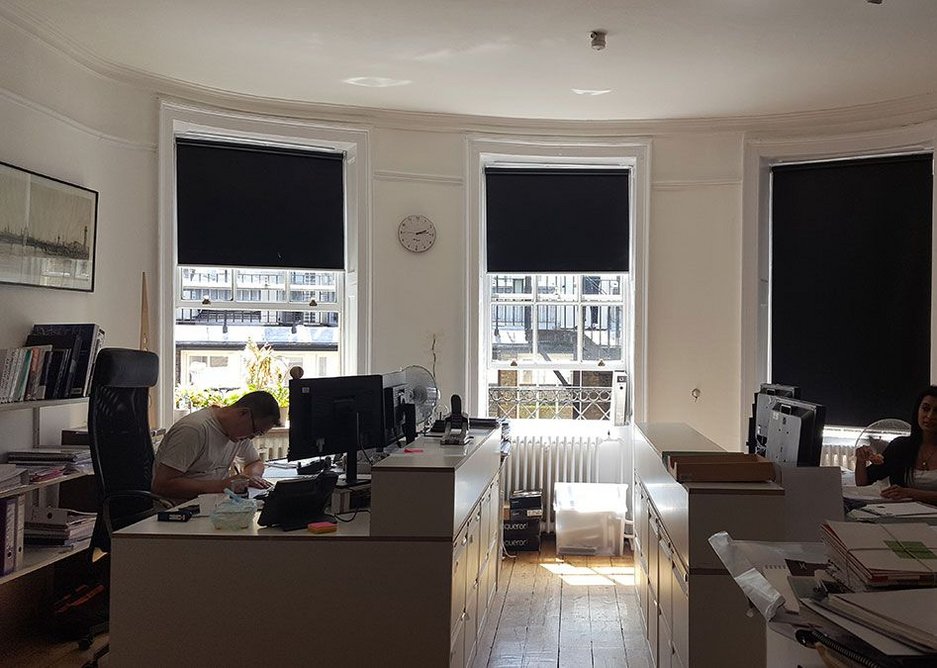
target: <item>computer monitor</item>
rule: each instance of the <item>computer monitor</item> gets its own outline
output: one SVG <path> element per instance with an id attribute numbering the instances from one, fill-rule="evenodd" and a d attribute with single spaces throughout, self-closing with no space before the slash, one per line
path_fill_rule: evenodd
<path id="1" fill-rule="evenodd" d="M 776 396 L 770 411 L 769 425 L 766 436 L 766 457 L 770 460 L 780 463 L 814 466 L 820 466 L 823 431 L 825 424 L 825 407 L 818 404 L 785 397 Z"/>
<path id="2" fill-rule="evenodd" d="M 770 415 L 778 397 L 783 397 L 797 399 L 801 396 L 798 386 L 763 383 L 754 397 L 754 402 L 752 408 L 752 415 L 749 421 L 748 449 L 750 453 L 765 455 L 767 432 L 770 422 Z"/>
<path id="3" fill-rule="evenodd" d="M 375 449 L 379 450 L 405 437 L 406 425 L 408 390 L 402 371 L 388 374 L 298 379 L 290 380 L 290 423 L 288 460 L 293 461 L 331 455 L 346 455 L 344 479 L 339 481 L 339 486 L 352 485 L 362 481 L 357 474 L 357 454 L 359 450 Z"/>

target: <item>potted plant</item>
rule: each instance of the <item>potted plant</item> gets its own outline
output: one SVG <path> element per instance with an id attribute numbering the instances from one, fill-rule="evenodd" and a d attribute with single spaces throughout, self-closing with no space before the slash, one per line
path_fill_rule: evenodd
<path id="1" fill-rule="evenodd" d="M 244 352 L 246 375 L 246 385 L 247 391 L 267 391 L 276 399 L 281 411 L 281 422 L 285 424 L 288 416 L 289 393 L 287 379 L 287 369 L 283 362 L 275 356 L 275 352 L 269 344 L 265 343 L 259 347 L 252 339 L 248 339 Z"/>

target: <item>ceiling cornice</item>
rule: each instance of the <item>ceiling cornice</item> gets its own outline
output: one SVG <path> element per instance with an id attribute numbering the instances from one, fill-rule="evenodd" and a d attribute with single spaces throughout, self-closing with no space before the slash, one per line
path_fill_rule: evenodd
<path id="1" fill-rule="evenodd" d="M 937 119 L 937 92 L 846 107 L 763 115 L 660 119 L 559 120 L 503 117 L 408 111 L 310 102 L 257 96 L 215 88 L 168 77 L 106 60 L 64 34 L 44 18 L 22 8 L 0 5 L 0 16 L 11 24 L 98 75 L 165 97 L 175 98 L 242 112 L 400 129 L 442 132 L 481 132 L 499 134 L 533 133 L 570 136 L 642 136 L 692 133 L 713 134 L 738 132 L 771 133 L 853 132 L 916 124 Z"/>

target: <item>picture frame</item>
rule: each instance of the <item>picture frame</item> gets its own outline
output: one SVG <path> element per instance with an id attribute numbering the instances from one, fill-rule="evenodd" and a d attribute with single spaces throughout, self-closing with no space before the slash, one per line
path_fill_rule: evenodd
<path id="1" fill-rule="evenodd" d="M 94 287 L 98 192 L 90 189 L 0 161 L 0 283 L 92 292 Z"/>

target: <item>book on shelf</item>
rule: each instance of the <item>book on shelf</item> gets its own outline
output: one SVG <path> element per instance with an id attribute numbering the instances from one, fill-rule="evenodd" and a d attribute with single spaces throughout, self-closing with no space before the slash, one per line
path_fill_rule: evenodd
<path id="1" fill-rule="evenodd" d="M 51 346 L 46 392 L 43 399 L 58 399 L 72 397 L 71 390 L 74 382 L 77 360 L 81 344 L 79 338 L 74 334 L 36 334 L 32 333 L 26 338 L 25 345 L 30 346 L 46 345 Z"/>
<path id="2" fill-rule="evenodd" d="M 63 396 L 68 397 L 81 397 L 89 395 L 94 364 L 97 354 L 104 344 L 105 332 L 99 325 L 92 323 L 61 323 L 57 324 L 34 324 L 30 336 L 50 336 L 73 337 L 75 342 L 71 350 L 71 377 Z"/>

